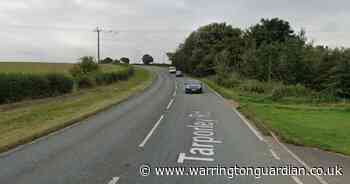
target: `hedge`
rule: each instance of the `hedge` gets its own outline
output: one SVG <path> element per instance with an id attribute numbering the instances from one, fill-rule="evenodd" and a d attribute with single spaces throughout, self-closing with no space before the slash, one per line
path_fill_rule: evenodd
<path id="1" fill-rule="evenodd" d="M 99 72 L 82 75 L 78 77 L 72 78 L 63 74 L 54 73 L 48 74 L 36 74 L 14 73 L 4 74 L 6 73 L 0 73 L 0 104 L 16 102 L 26 99 L 35 99 L 56 96 L 72 92 L 76 82 L 78 88 L 88 88 L 92 87 L 96 85 L 104 85 L 119 81 L 126 80 L 134 73 L 134 67 L 127 67 L 129 68 L 120 71 L 106 72 Z"/>
<path id="2" fill-rule="evenodd" d="M 55 96 L 60 95 L 71 92 L 73 89 L 74 83 L 73 79 L 63 74 L 32 74 L 16 73 L 6 74 L 2 73 L 0 76 L 0 104 L 5 103 L 16 102 L 25 99 L 35 99 L 39 98 Z"/>
<path id="3" fill-rule="evenodd" d="M 86 76 L 87 75 L 79 77 L 78 82 L 78 87 L 81 88 L 85 88 L 93 86 L 94 84 L 99 85 L 105 85 L 113 83 L 119 81 L 126 80 L 131 76 L 132 76 L 134 72 L 134 68 L 132 67 L 128 67 L 127 69 L 119 71 L 107 72 L 97 72 L 97 73 Z"/>

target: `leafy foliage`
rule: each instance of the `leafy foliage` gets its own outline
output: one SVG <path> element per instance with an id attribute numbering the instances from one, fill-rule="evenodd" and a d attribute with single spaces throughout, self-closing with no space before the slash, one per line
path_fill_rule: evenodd
<path id="1" fill-rule="evenodd" d="M 98 64 L 95 61 L 93 57 L 89 56 L 85 56 L 81 58 L 79 63 L 74 65 L 69 71 L 72 76 L 76 78 L 78 78 L 82 76 L 83 75 L 87 75 L 90 73 L 97 72 L 99 68 Z"/>
<path id="2" fill-rule="evenodd" d="M 115 59 L 113 62 L 113 64 L 120 64 L 120 60 L 119 59 Z"/>
<path id="3" fill-rule="evenodd" d="M 50 74 L 36 74 L 13 73 L 9 74 L 0 74 L 0 103 L 6 103 L 15 102 L 26 99 L 33 99 L 61 95 L 72 91 L 74 82 L 73 79 L 63 74 L 58 74 L 54 73 Z"/>
<path id="4" fill-rule="evenodd" d="M 110 64 L 114 62 L 112 58 L 108 57 L 107 57 L 99 62 L 102 64 Z"/>
<path id="5" fill-rule="evenodd" d="M 154 60 L 152 56 L 148 54 L 145 54 L 142 58 L 142 60 L 145 65 L 149 65 L 149 64 L 153 63 Z"/>
<path id="6" fill-rule="evenodd" d="M 126 64 L 129 64 L 130 63 L 130 59 L 126 57 L 122 57 L 121 59 L 120 57 L 120 61 Z"/>
<path id="7" fill-rule="evenodd" d="M 271 19 L 263 19 L 257 24 L 252 26 L 246 30 L 235 28 L 225 23 L 214 23 L 201 27 L 190 34 L 174 53 L 168 52 L 167 55 L 174 65 L 178 68 L 186 72 L 196 76 L 206 76 L 216 74 L 216 80 L 227 87 L 231 87 L 237 85 L 237 80 L 232 80 L 233 74 L 236 78 L 241 78 L 266 82 L 279 81 L 286 85 L 302 85 L 318 92 L 327 91 L 331 91 L 335 96 L 350 98 L 350 49 L 332 49 L 322 46 L 315 46 L 311 43 L 307 43 L 304 29 L 297 33 L 293 30 L 288 22 L 277 18 Z M 255 87 L 256 91 L 261 92 L 258 86 Z"/>

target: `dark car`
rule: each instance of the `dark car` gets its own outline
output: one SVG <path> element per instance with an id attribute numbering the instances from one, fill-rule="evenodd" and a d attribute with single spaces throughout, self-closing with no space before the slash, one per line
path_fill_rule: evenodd
<path id="1" fill-rule="evenodd" d="M 182 71 L 178 70 L 177 70 L 175 75 L 177 76 L 175 77 L 182 77 L 183 75 Z"/>
<path id="2" fill-rule="evenodd" d="M 185 93 L 202 93 L 203 91 L 202 83 L 200 81 L 194 80 L 188 80 L 190 81 L 186 81 L 184 84 L 185 88 Z"/>

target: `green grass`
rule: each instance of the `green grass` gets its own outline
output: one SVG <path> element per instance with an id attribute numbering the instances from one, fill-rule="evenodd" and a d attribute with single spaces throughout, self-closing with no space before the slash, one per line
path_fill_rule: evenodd
<path id="1" fill-rule="evenodd" d="M 336 103 L 332 104 L 328 103 L 316 104 L 302 103 L 304 100 L 293 99 L 283 102 L 274 102 L 264 95 L 256 95 L 252 94 L 248 95 L 235 88 L 229 89 L 218 85 L 211 80 L 205 79 L 204 80 L 207 84 L 228 99 L 232 99 L 240 103 L 240 111 L 251 120 L 266 134 L 271 130 L 285 141 L 293 144 L 320 148 L 321 149 L 350 155 L 350 103 Z"/>
<path id="2" fill-rule="evenodd" d="M 255 116 L 259 118 L 269 128 L 275 132 L 286 141 L 293 144 L 311 146 L 342 153 L 350 155 L 350 111 L 335 108 L 331 109 L 313 108 L 302 106 L 298 107 L 294 106 L 294 107 L 266 104 L 249 103 L 241 109 L 243 111 L 254 112 Z"/>
<path id="3" fill-rule="evenodd" d="M 23 143 L 27 142 L 56 130 L 62 128 L 85 118 L 122 101 L 134 94 L 143 91 L 146 87 L 150 85 L 154 77 L 153 74 L 143 69 L 136 68 L 135 73 L 129 80 L 115 83 L 107 86 L 100 86 L 92 89 L 82 90 L 66 95 L 58 97 L 36 100 L 4 105 L 0 106 L 0 151 L 4 151 Z"/>

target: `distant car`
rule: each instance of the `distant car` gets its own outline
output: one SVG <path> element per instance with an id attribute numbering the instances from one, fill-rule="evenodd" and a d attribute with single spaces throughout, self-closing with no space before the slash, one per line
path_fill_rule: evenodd
<path id="1" fill-rule="evenodd" d="M 201 82 L 197 80 L 188 80 L 190 81 L 186 81 L 184 84 L 185 88 L 185 93 L 202 93 L 203 91 L 203 87 L 201 86 L 203 86 Z"/>
<path id="2" fill-rule="evenodd" d="M 176 73 L 176 68 L 172 66 L 170 66 L 169 69 L 169 73 Z"/>
<path id="3" fill-rule="evenodd" d="M 177 76 L 175 77 L 182 77 L 183 75 L 182 71 L 178 70 L 177 70 L 175 75 Z"/>

